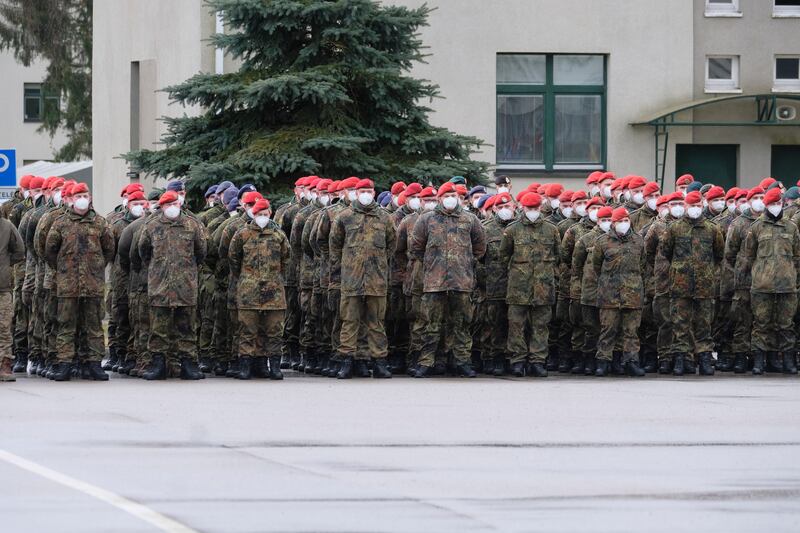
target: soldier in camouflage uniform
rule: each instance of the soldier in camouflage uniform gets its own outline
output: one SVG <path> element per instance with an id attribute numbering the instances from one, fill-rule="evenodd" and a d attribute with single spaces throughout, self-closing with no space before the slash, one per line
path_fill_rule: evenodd
<path id="1" fill-rule="evenodd" d="M 23 285 L 25 276 L 26 260 L 13 265 L 14 282 L 13 295 L 13 304 L 14 308 L 12 324 L 13 330 L 13 347 L 15 363 L 13 368 L 14 372 L 26 372 L 28 364 L 28 342 L 27 333 L 29 318 L 29 307 L 23 302 Z M 30 181 L 35 176 L 27 175 L 21 178 L 19 189 L 23 199 L 7 209 L 7 219 L 21 232 L 21 219 L 34 206 L 29 194 Z"/>
<path id="2" fill-rule="evenodd" d="M 573 351 L 572 344 L 573 334 L 578 334 L 575 328 L 580 328 L 580 324 L 573 324 L 570 313 L 569 282 L 571 259 L 571 255 L 574 249 L 574 240 L 566 251 L 564 246 L 560 246 L 560 253 L 557 283 L 557 294 L 556 319 L 560 324 L 557 340 L 559 359 L 558 372 L 569 373 L 575 365 L 582 364 L 583 360 L 580 352 Z M 561 241 L 563 242 L 569 230 L 580 222 L 581 218 L 576 212 L 574 203 L 572 199 L 575 196 L 584 213 L 588 197 L 584 191 L 574 192 L 568 190 L 563 192 L 559 198 L 559 210 L 564 218 L 557 225 Z"/>
<path id="3" fill-rule="evenodd" d="M 283 379 L 280 366 L 283 323 L 286 304 L 283 275 L 288 265 L 290 253 L 288 239 L 277 224 L 271 220 L 270 203 L 265 199 L 259 199 L 252 208 L 253 218 L 238 230 L 231 241 L 228 253 L 228 259 L 231 276 L 237 279 L 236 294 L 239 328 L 239 379 L 248 379 L 252 377 L 269 378 L 276 380 Z"/>
<path id="4" fill-rule="evenodd" d="M 673 223 L 666 228 L 657 253 L 670 262 L 669 276 L 670 308 L 673 331 L 672 351 L 673 357 L 673 375 L 683 375 L 685 360 L 696 355 L 700 363 L 700 374 L 713 376 L 714 368 L 712 359 L 713 341 L 711 337 L 715 286 L 719 266 L 724 254 L 724 241 L 719 227 L 702 216 L 702 198 L 699 192 L 687 193 L 685 200 L 687 216 Z"/>
<path id="5" fill-rule="evenodd" d="M 751 338 L 753 361 L 753 374 L 761 374 L 764 369 L 765 353 L 767 360 L 767 371 L 797 374 L 795 346 L 796 340 L 793 322 L 797 309 L 797 290 L 800 283 L 800 234 L 796 225 L 792 222 L 783 218 L 782 194 L 778 187 L 765 192 L 764 201 L 766 209 L 763 215 L 751 225 L 745 241 L 745 268 L 751 268 L 751 304 L 753 319 Z"/>
<path id="6" fill-rule="evenodd" d="M 47 234 L 45 246 L 46 261 L 55 272 L 55 283 L 58 299 L 58 309 L 57 364 L 53 366 L 52 379 L 60 381 L 70 380 L 73 361 L 79 364 L 83 377 L 94 380 L 108 380 L 108 375 L 101 369 L 101 361 L 104 355 L 104 341 L 102 327 L 102 300 L 105 283 L 105 267 L 114 257 L 114 242 L 112 232 L 106 221 L 91 208 L 91 196 L 86 184 L 78 184 L 72 187 L 73 210 L 56 219 Z M 85 355 L 76 353 L 76 339 L 85 336 L 88 351 Z"/>
<path id="7" fill-rule="evenodd" d="M 526 364 L 530 363 L 530 372 L 537 377 L 547 377 L 545 364 L 547 353 L 547 328 L 556 299 L 557 274 L 560 248 L 560 236 L 556 227 L 541 218 L 542 197 L 536 193 L 526 193 L 521 199 L 523 218 L 506 228 L 501 245 L 500 253 L 509 266 L 506 302 L 508 306 L 508 350 L 511 356 L 512 372 L 515 376 L 524 376 Z"/>
<path id="8" fill-rule="evenodd" d="M 713 336 L 717 353 L 716 369 L 722 371 L 729 371 L 733 368 L 732 348 L 733 324 L 731 310 L 734 293 L 734 282 L 733 269 L 724 259 L 720 266 L 719 279 L 718 283 L 719 287 L 717 303 L 714 316 Z M 719 226 L 723 236 L 726 236 L 730 225 L 737 216 L 734 198 L 739 190 L 736 186 L 726 193 L 719 187 L 712 187 L 706 194 L 707 200 L 711 195 L 714 199 L 709 201 L 709 206 L 713 202 L 712 210 L 720 213 L 711 220 Z"/>
<path id="9" fill-rule="evenodd" d="M 206 234 L 202 225 L 196 218 L 187 216 L 181 206 L 178 193 L 168 190 L 159 200 L 161 213 L 150 219 L 143 228 L 138 243 L 139 255 L 147 271 L 151 318 L 151 329 L 147 347 L 153 361 L 141 377 L 148 380 L 166 379 L 168 372 L 173 375 L 179 365 L 180 379 L 193 380 L 201 379 L 205 376 L 197 367 L 197 339 L 194 325 L 197 296 L 198 268 L 206 256 Z"/>
<path id="10" fill-rule="evenodd" d="M 342 322 L 339 347 L 343 360 L 336 378 L 347 379 L 354 374 L 364 377 L 370 376 L 367 363 L 369 355 L 374 359 L 373 378 L 391 378 L 391 373 L 387 367 L 388 343 L 383 322 L 386 310 L 391 258 L 395 248 L 395 229 L 388 213 L 380 209 L 374 201 L 375 192 L 373 181 L 363 178 L 356 185 L 357 201 L 342 211 L 334 220 L 329 239 L 330 256 L 341 265 L 341 296 L 340 313 Z M 369 354 L 357 353 L 359 331 L 365 332 Z"/>
<path id="11" fill-rule="evenodd" d="M 800 207 L 798 203 L 800 200 L 800 187 L 794 186 L 786 190 L 784 194 L 784 210 L 783 217 L 792 221 L 797 214 Z"/>
<path id="12" fill-rule="evenodd" d="M 644 303 L 644 286 L 643 275 L 646 263 L 643 238 L 632 230 L 630 218 L 627 209 L 619 208 L 612 212 L 612 230 L 598 238 L 593 248 L 591 262 L 598 280 L 597 303 L 601 327 L 598 348 L 596 376 L 607 376 L 615 345 L 622 344 L 622 363 L 629 376 L 643 377 L 646 373 L 639 365 L 639 340 L 637 331 L 640 324 L 642 307 Z"/>
<path id="13" fill-rule="evenodd" d="M 654 182 L 647 182 L 640 193 L 644 202 L 636 211 L 630 213 L 631 222 L 633 230 L 644 237 L 645 233 L 641 230 L 653 221 L 657 215 L 657 201 L 660 196 L 659 185 Z"/>
<path id="14" fill-rule="evenodd" d="M 13 265 L 24 261 L 25 255 L 24 244 L 19 233 L 12 223 L 4 218 L 0 218 L 0 329 L 0 378 L 0 382 L 8 382 L 15 381 L 13 371 L 12 338 L 13 292 Z"/>
<path id="15" fill-rule="evenodd" d="M 452 337 L 452 343 L 447 347 L 452 349 L 458 374 L 473 378 L 477 375 L 471 366 L 471 338 L 469 328 L 471 321 L 471 294 L 475 287 L 475 262 L 485 255 L 486 247 L 485 234 L 479 220 L 460 206 L 455 187 L 449 182 L 440 187 L 437 194 L 440 202 L 433 211 L 424 213 L 417 219 L 412 231 L 411 252 L 421 264 L 423 280 L 423 295 L 420 307 L 421 319 L 426 326 L 421 341 L 422 346 L 415 377 L 427 377 L 435 361 L 436 350 L 445 327 Z"/>

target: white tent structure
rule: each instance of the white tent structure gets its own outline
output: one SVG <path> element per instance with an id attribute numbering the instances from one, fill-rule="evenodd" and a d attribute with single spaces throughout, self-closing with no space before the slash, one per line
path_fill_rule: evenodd
<path id="1" fill-rule="evenodd" d="M 17 183 L 23 175 L 33 175 L 45 177 L 53 176 L 57 176 L 86 183 L 92 189 L 92 171 L 93 165 L 91 160 L 86 161 L 68 162 L 59 163 L 44 161 L 39 161 L 17 168 Z"/>

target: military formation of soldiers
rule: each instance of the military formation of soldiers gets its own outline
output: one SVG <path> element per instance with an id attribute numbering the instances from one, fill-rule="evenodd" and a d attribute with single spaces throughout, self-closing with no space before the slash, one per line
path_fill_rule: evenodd
<path id="1" fill-rule="evenodd" d="M 797 373 L 798 288 L 800 281 L 799 190 L 767 177 L 754 189 L 724 189 L 681 175 L 672 194 L 644 178 L 597 171 L 586 178 L 586 190 L 569 191 L 559 184 L 532 184 L 514 195 L 509 177 L 496 176 L 494 193 L 479 185 L 469 189 L 461 176 L 436 186 L 398 182 L 378 196 L 372 180 L 354 177 L 338 181 L 310 176 L 296 180 L 293 199 L 276 209 L 253 185 L 223 182 L 206 190 L 204 210 L 194 214 L 185 207 L 185 183 L 176 180 L 146 195 L 142 185 L 132 182 L 121 191 L 121 204 L 105 218 L 95 212 L 87 185 L 55 177 L 23 176 L 16 194 L 0 211 L 0 381 L 25 372 L 58 381 L 74 379 L 109 380 L 108 371 L 154 381 L 174 377 L 194 381 L 211 374 L 240 379 L 282 379 L 285 369 L 334 378 L 456 375 L 475 378 L 476 374 L 546 377 L 550 371 L 582 375 L 713 374 L 717 371 Z M 102 321 L 108 316 L 107 343 Z"/>

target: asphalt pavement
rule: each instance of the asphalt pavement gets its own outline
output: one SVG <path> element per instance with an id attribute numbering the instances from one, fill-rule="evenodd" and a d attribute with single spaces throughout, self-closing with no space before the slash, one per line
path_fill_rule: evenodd
<path id="1" fill-rule="evenodd" d="M 594 378 L 555 376 L 545 379 L 355 379 L 347 382 L 288 373 L 284 382 L 207 379 L 201 382 L 152 382 L 114 376 L 107 384 L 82 381 L 60 383 L 25 376 L 14 383 L 0 383 L 0 530 L 4 532 L 265 532 L 269 531 L 394 532 L 420 531 L 785 532 L 800 532 L 800 378 L 785 376 Z"/>

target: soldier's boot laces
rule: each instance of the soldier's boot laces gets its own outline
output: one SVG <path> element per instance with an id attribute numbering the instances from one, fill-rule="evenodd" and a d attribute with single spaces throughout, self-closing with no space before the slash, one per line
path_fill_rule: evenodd
<path id="1" fill-rule="evenodd" d="M 638 360 L 628 360 L 625 364 L 625 369 L 628 376 L 635 377 L 641 377 L 645 376 L 646 372 L 640 366 Z"/>
<path id="2" fill-rule="evenodd" d="M 69 381 L 72 376 L 72 363 L 68 362 L 59 362 L 54 365 L 52 376 L 53 381 Z"/>
<path id="3" fill-rule="evenodd" d="M 673 369 L 672 373 L 676 376 L 683 376 L 685 369 L 685 362 L 686 358 L 684 354 L 678 354 L 674 356 L 673 363 Z"/>
<path id="4" fill-rule="evenodd" d="M 752 375 L 759 375 L 763 374 L 764 370 L 765 360 L 765 353 L 762 351 L 754 351 L 752 354 L 753 360 Z"/>
<path id="5" fill-rule="evenodd" d="M 713 376 L 715 372 L 712 355 L 710 352 L 704 352 L 699 355 L 700 365 L 699 371 L 701 376 Z"/>
<path id="6" fill-rule="evenodd" d="M 392 377 L 392 373 L 387 366 L 387 362 L 385 358 L 379 358 L 375 360 L 373 370 L 373 378 L 380 379 L 388 379 Z"/>
<path id="7" fill-rule="evenodd" d="M 237 378 L 241 380 L 247 380 L 251 379 L 252 375 L 251 366 L 251 358 L 248 356 L 241 356 L 239 359 L 239 370 Z"/>
<path id="8" fill-rule="evenodd" d="M 353 357 L 346 357 L 341 363 L 341 365 L 336 375 L 337 379 L 351 379 L 353 372 Z"/>
<path id="9" fill-rule="evenodd" d="M 152 380 L 166 380 L 166 365 L 164 355 L 153 355 L 152 360 L 150 364 L 141 375 L 141 378 L 149 381 Z"/>
<path id="10" fill-rule="evenodd" d="M 747 369 L 748 365 L 748 359 L 747 354 L 743 353 L 737 353 L 734 357 L 734 362 L 733 369 L 734 373 L 739 374 L 745 373 Z"/>
<path id="11" fill-rule="evenodd" d="M 596 367 L 595 376 L 604 377 L 608 375 L 609 373 L 610 362 L 606 360 L 597 360 Z"/>
<path id="12" fill-rule="evenodd" d="M 252 376 L 256 378 L 266 378 L 270 377 L 270 373 L 269 369 L 268 360 L 266 356 L 252 358 L 251 367 Z M 278 357 L 278 362 L 276 365 L 279 371 L 280 361 Z"/>
<path id="13" fill-rule="evenodd" d="M 109 377 L 107 373 L 103 370 L 100 361 L 90 361 L 83 364 L 83 370 L 82 375 L 84 379 L 96 381 L 108 381 Z"/>
<path id="14" fill-rule="evenodd" d="M 25 373 L 27 370 L 28 362 L 28 358 L 26 354 L 17 354 L 13 367 L 13 373 Z"/>
<path id="15" fill-rule="evenodd" d="M 186 357 L 181 359 L 180 379 L 185 380 L 197 380 L 204 379 L 205 375 L 200 371 L 195 360 L 191 358 Z"/>
<path id="16" fill-rule="evenodd" d="M 274 380 L 282 380 L 284 377 L 281 371 L 281 356 L 274 356 L 269 358 L 269 379 Z"/>
<path id="17" fill-rule="evenodd" d="M 0 361 L 0 382 L 10 382 L 17 381 L 13 373 L 13 369 L 12 360 L 9 358 L 2 358 Z"/>
<path id="18" fill-rule="evenodd" d="M 797 374 L 798 372 L 796 364 L 796 352 L 791 350 L 784 353 L 783 358 L 783 369 L 784 373 L 789 374 Z"/>

